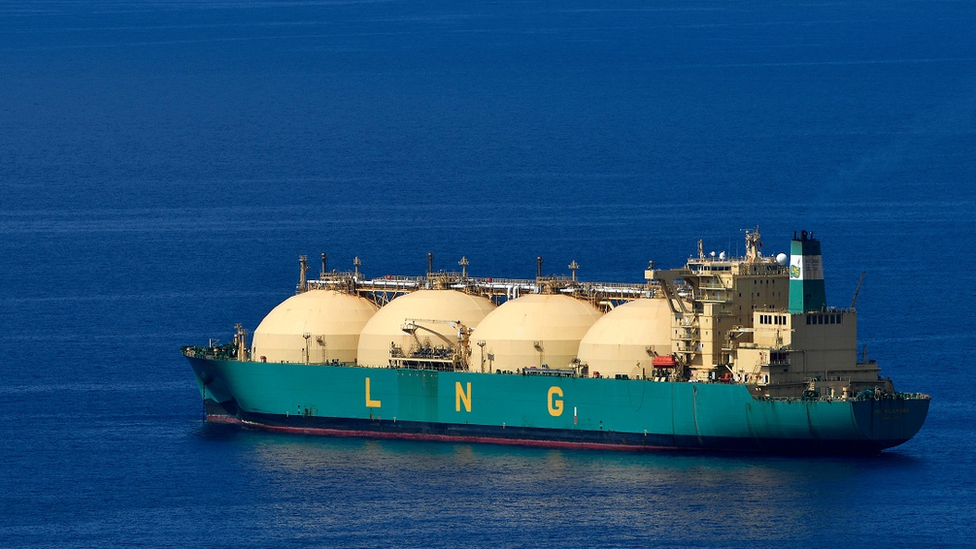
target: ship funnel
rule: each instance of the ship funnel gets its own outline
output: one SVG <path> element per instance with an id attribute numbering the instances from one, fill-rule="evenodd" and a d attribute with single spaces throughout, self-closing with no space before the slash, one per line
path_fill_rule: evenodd
<path id="1" fill-rule="evenodd" d="M 823 272 L 820 241 L 804 230 L 800 232 L 799 238 L 795 233 L 791 245 L 789 299 L 789 313 L 800 313 L 823 310 L 826 306 L 825 287 Z"/>

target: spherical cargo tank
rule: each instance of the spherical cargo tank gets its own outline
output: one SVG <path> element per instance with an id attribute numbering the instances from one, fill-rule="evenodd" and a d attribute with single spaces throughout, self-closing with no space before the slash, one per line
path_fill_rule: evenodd
<path id="1" fill-rule="evenodd" d="M 588 303 L 566 295 L 530 294 L 506 302 L 485 318 L 471 337 L 473 350 L 469 368 L 474 371 L 513 371 L 526 367 L 540 367 L 544 364 L 551 368 L 566 368 L 577 355 L 580 341 L 585 334 L 602 315 L 601 311 Z"/>
<path id="2" fill-rule="evenodd" d="M 429 341 L 430 345 L 455 348 L 458 338 L 458 328 L 450 324 L 459 321 L 467 328 L 475 328 L 495 307 L 487 298 L 469 295 L 455 290 L 420 290 L 396 298 L 380 309 L 362 330 L 358 350 L 358 361 L 361 366 L 378 367 L 389 367 L 391 346 L 398 346 L 405 352 L 409 352 L 411 348 Z M 412 335 L 402 329 L 409 321 L 416 327 Z"/>
<path id="3" fill-rule="evenodd" d="M 597 372 L 602 376 L 627 375 L 632 378 L 651 376 L 654 355 L 666 356 L 672 354 L 671 331 L 672 313 L 666 299 L 639 299 L 617 307 L 598 320 L 580 341 L 578 359 L 588 366 L 591 375 Z"/>
<path id="4" fill-rule="evenodd" d="M 355 361 L 361 330 L 379 309 L 375 304 L 364 298 L 336 291 L 316 289 L 292 296 L 277 306 L 266 316 L 253 333 L 251 358 L 256 361 L 323 364 L 334 362 L 351 362 Z"/>

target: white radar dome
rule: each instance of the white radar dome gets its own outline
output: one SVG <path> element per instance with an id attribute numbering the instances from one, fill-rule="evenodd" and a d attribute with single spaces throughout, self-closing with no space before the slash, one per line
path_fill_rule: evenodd
<path id="1" fill-rule="evenodd" d="M 360 332 L 377 310 L 377 306 L 365 298 L 331 290 L 310 290 L 287 299 L 269 312 L 254 331 L 252 343 L 252 360 L 259 361 L 321 364 L 335 362 L 353 362 L 356 357 Z"/>
<path id="2" fill-rule="evenodd" d="M 776 257 L 776 262 L 781 266 L 786 266 L 789 262 L 789 258 L 787 254 L 781 252 L 781 253 L 777 254 Z"/>

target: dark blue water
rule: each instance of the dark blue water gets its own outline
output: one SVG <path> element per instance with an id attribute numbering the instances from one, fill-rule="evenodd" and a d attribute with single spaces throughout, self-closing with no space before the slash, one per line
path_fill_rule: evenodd
<path id="1" fill-rule="evenodd" d="M 976 6 L 972 2 L 626 1 L 593 2 L 59 1 L 6 0 L 0 5 L 0 546 L 7 547 L 822 547 L 971 547 L 976 510 L 976 370 L 976 274 Z M 252 329 L 298 282 L 297 256 L 328 251 L 331 267 L 347 269 L 358 254 L 367 275 L 422 274 L 430 251 L 438 269 L 453 270 L 464 254 L 474 275 L 532 277 L 540 254 L 547 273 L 564 274 L 574 258 L 585 280 L 640 281 L 647 261 L 678 267 L 703 237 L 706 250 L 743 252 L 741 229 L 762 228 L 768 254 L 786 250 L 793 230 L 810 229 L 823 241 L 829 302 L 848 306 L 862 271 L 859 339 L 900 389 L 933 395 L 931 415 L 917 438 L 875 459 L 609 453 L 269 435 L 202 423 L 199 395 L 177 347 L 230 336 L 235 321 Z"/>

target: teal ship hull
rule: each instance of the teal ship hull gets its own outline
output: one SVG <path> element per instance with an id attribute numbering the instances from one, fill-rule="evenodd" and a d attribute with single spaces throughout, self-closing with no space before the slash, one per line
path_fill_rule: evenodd
<path id="1" fill-rule="evenodd" d="M 512 444 L 555 447 L 644 450 L 665 449 L 725 450 L 782 453 L 873 454 L 905 442 L 916 434 L 925 420 L 930 400 L 926 395 L 891 393 L 844 399 L 783 399 L 753 398 L 747 385 L 485 373 L 331 365 L 271 363 L 188 356 L 210 421 L 236 423 L 251 427 L 296 433 Z"/>

